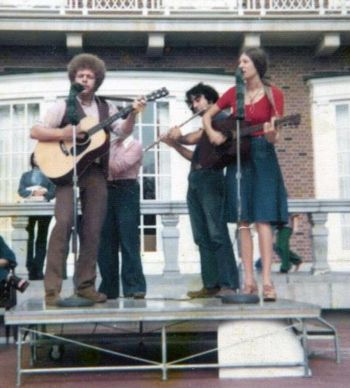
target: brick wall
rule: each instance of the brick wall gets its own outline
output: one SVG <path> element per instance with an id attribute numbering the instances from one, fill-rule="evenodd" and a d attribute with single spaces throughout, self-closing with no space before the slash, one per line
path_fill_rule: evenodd
<path id="1" fill-rule="evenodd" d="M 277 146 L 278 155 L 290 198 L 308 198 L 314 196 L 313 150 L 310 117 L 310 102 L 309 91 L 304 81 L 304 76 L 321 72 L 350 70 L 350 48 L 341 48 L 333 55 L 327 58 L 315 58 L 310 48 L 271 48 L 267 49 L 270 56 L 270 69 L 269 73 L 273 82 L 284 90 L 285 96 L 285 114 L 300 113 L 303 121 L 299 127 L 285 129 Z M 171 71 L 208 71 L 220 74 L 234 71 L 237 55 L 237 49 L 221 48 L 176 48 L 166 47 L 162 58 L 146 58 L 145 53 L 145 47 L 128 49 L 96 49 L 86 50 L 101 56 L 106 62 L 107 68 L 112 69 Z M 0 54 L 0 69 L 10 70 L 34 68 L 49 69 L 64 69 L 70 57 L 63 49 L 50 47 L 30 48 L 1 47 Z M 311 254 L 309 234 L 310 230 L 307 220 L 304 216 L 298 235 L 293 237 L 293 248 L 307 260 L 311 260 Z M 205 73 L 202 80 L 205 81 Z"/>

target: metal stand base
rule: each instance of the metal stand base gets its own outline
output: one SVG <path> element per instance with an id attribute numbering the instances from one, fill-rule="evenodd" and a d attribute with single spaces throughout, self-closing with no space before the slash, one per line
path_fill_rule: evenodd
<path id="1" fill-rule="evenodd" d="M 233 295 L 229 295 L 221 297 L 222 303 L 229 304 L 256 304 L 260 302 L 259 296 L 257 295 L 239 294 L 237 294 Z"/>
<path id="2" fill-rule="evenodd" d="M 95 303 L 92 301 L 74 294 L 74 295 L 64 299 L 60 299 L 57 303 L 58 308 L 59 307 L 86 307 L 93 306 Z"/>

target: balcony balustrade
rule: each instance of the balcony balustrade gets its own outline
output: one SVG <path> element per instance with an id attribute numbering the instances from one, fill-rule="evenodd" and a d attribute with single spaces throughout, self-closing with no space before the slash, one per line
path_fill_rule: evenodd
<path id="1" fill-rule="evenodd" d="M 208 0 L 86 0 L 0 0 L 0 13 L 4 12 L 20 14 L 22 12 L 26 14 L 33 13 L 59 14 L 63 16 L 94 16 L 98 15 L 113 16 L 120 14 L 133 14 L 147 16 L 170 16 L 185 17 L 198 15 L 207 16 L 221 14 L 226 17 L 231 16 L 257 16 L 261 17 L 268 16 L 309 16 L 316 15 L 326 17 L 332 15 L 350 15 L 350 0 L 218 0 L 214 1 Z"/>
<path id="2" fill-rule="evenodd" d="M 314 275 L 326 273 L 330 271 L 327 254 L 328 250 L 328 230 L 326 226 L 328 214 L 335 213 L 350 213 L 350 201 L 340 200 L 297 199 L 289 201 L 289 211 L 292 213 L 307 214 L 311 227 L 312 255 L 311 273 Z M 163 276 L 176 276 L 180 274 L 178 258 L 178 248 L 180 232 L 177 226 L 180 215 L 188 214 L 186 203 L 183 201 L 173 201 L 169 202 L 163 201 L 146 201 L 141 204 L 141 210 L 142 214 L 155 214 L 161 216 L 162 224 L 162 249 L 164 256 L 164 265 Z M 12 246 L 17 256 L 19 262 L 18 273 L 26 273 L 25 265 L 27 234 L 26 230 L 27 222 L 27 217 L 31 215 L 53 215 L 53 203 L 18 203 L 16 204 L 0 204 L 0 217 L 11 217 L 13 229 L 12 234 Z"/>

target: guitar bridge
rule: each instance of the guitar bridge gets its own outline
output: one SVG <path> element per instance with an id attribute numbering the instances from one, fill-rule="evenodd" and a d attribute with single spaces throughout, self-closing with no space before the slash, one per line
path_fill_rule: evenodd
<path id="1" fill-rule="evenodd" d="M 61 149 L 64 154 L 64 155 L 69 156 L 69 152 L 65 145 L 63 141 L 61 141 L 59 142 L 60 146 Z"/>

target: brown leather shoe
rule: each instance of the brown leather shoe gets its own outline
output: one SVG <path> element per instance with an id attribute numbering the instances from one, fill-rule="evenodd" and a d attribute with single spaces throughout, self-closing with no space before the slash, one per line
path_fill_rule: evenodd
<path id="1" fill-rule="evenodd" d="M 222 287 L 215 295 L 216 298 L 221 298 L 227 296 L 231 296 L 236 294 L 236 291 L 234 289 L 227 287 Z"/>
<path id="2" fill-rule="evenodd" d="M 203 287 L 202 289 L 195 291 L 189 291 L 186 295 L 190 298 L 210 298 L 215 297 L 215 296 L 220 289 L 218 287 L 212 288 L 207 288 Z"/>
<path id="3" fill-rule="evenodd" d="M 130 294 L 124 294 L 125 299 L 126 298 L 143 299 L 145 298 L 146 294 L 146 293 L 142 291 L 138 291 Z"/>
<path id="4" fill-rule="evenodd" d="M 95 289 L 91 288 L 85 288 L 87 289 L 77 290 L 77 295 L 81 297 L 92 301 L 96 303 L 102 303 L 106 302 L 107 298 L 107 297 L 105 294 L 97 292 Z"/>
<path id="5" fill-rule="evenodd" d="M 263 285 L 263 300 L 266 302 L 272 302 L 276 301 L 277 297 L 277 294 L 275 288 L 273 284 L 269 285 Z"/>
<path id="6" fill-rule="evenodd" d="M 134 292 L 133 294 L 133 298 L 136 299 L 144 299 L 146 294 L 145 292 L 140 291 L 138 292 Z"/>

